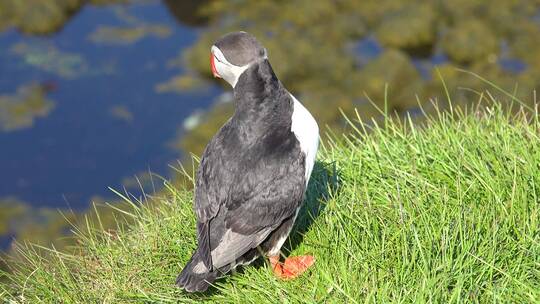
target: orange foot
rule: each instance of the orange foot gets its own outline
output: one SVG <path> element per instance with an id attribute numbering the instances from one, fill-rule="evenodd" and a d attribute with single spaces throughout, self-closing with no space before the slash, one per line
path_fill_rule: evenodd
<path id="1" fill-rule="evenodd" d="M 282 263 L 279 262 L 279 255 L 269 257 L 270 262 L 275 276 L 281 279 L 286 280 L 294 279 L 306 271 L 309 267 L 313 265 L 315 261 L 315 257 L 310 255 L 299 256 L 286 258 L 284 262 Z"/>

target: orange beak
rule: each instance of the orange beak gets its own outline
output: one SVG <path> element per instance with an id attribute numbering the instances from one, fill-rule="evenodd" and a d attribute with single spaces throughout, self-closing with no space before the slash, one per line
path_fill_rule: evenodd
<path id="1" fill-rule="evenodd" d="M 214 60 L 214 56 L 211 52 L 210 60 L 211 68 L 213 76 L 217 78 L 221 78 L 216 69 Z"/>

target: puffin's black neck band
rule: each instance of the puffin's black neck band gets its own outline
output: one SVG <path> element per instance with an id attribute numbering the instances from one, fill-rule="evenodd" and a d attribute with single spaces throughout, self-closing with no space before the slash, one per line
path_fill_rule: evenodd
<path id="1" fill-rule="evenodd" d="M 239 96 L 247 94 L 254 94 L 258 95 L 264 93 L 265 89 L 269 89 L 276 90 L 279 86 L 279 81 L 274 73 L 272 68 L 268 60 L 266 59 L 257 62 L 252 64 L 249 68 L 245 70 L 239 78 L 234 88 L 235 96 Z"/>
<path id="2" fill-rule="evenodd" d="M 255 106 L 258 103 L 265 102 L 271 96 L 276 94 L 284 89 L 274 73 L 274 72 L 268 60 L 264 59 L 251 65 L 239 78 L 234 89 L 234 98 L 236 110 L 241 110 L 245 107 Z"/>
<path id="3" fill-rule="evenodd" d="M 264 129 L 268 124 L 277 125 L 290 125 L 290 118 L 292 114 L 292 106 L 288 92 L 282 85 L 274 73 L 270 64 L 267 59 L 265 59 L 251 65 L 239 78 L 234 90 L 235 120 L 252 126 L 256 125 Z"/>

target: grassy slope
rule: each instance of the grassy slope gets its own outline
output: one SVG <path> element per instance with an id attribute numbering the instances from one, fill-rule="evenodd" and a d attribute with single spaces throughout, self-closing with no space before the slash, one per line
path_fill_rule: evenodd
<path id="1" fill-rule="evenodd" d="M 175 277 L 195 247 L 194 218 L 191 208 L 192 193 L 170 188 L 171 197 L 153 206 L 143 206 L 133 214 L 135 225 L 112 234 L 98 232 L 84 233 L 79 255 L 53 254 L 50 263 L 40 259 L 28 248 L 26 253 L 29 263 L 18 270 L 13 277 L 13 289 L 3 291 L 5 296 L 21 302 L 61 302 L 66 303 L 99 301 L 109 303 L 134 302 L 194 302 L 205 300 L 228 303 L 323 302 L 389 301 L 484 302 L 502 300 L 516 302 L 540 301 L 540 226 L 539 222 L 540 152 L 539 121 L 526 122 L 522 116 L 511 117 L 496 109 L 467 114 L 442 115 L 426 121 L 428 128 L 411 127 L 407 122 L 391 121 L 384 127 L 371 127 L 367 136 L 363 129 L 348 137 L 336 137 L 319 155 L 319 162 L 309 189 L 307 205 L 312 212 L 303 214 L 299 230 L 293 238 L 292 254 L 313 253 L 317 258 L 316 266 L 297 281 L 279 282 L 264 264 L 249 267 L 218 282 L 217 289 L 204 296 L 186 295 L 173 286 Z M 312 222 L 310 214 L 319 214 Z"/>

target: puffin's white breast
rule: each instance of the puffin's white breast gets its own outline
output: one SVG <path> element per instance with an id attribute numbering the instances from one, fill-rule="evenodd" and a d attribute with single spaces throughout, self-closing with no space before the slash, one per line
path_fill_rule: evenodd
<path id="1" fill-rule="evenodd" d="M 295 135 L 300 144 L 300 148 L 305 155 L 305 170 L 306 186 L 308 182 L 314 165 L 319 143 L 319 129 L 317 123 L 309 111 L 291 94 L 291 96 L 294 102 L 293 109 L 291 130 Z"/>

